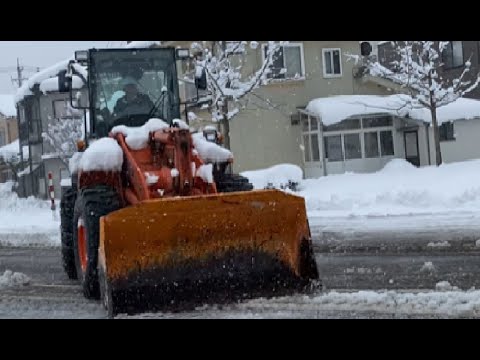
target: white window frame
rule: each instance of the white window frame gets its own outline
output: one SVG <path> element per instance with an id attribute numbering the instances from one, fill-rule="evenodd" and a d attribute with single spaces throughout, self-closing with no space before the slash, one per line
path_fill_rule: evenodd
<path id="1" fill-rule="evenodd" d="M 339 78 L 343 76 L 342 55 L 341 48 L 322 48 L 322 60 L 323 74 L 324 78 Z M 330 52 L 334 53 L 332 52 L 335 51 L 339 51 L 340 73 L 338 74 L 327 74 L 326 72 L 325 53 Z M 333 61 L 333 53 L 331 57 Z"/>
<path id="2" fill-rule="evenodd" d="M 301 71 L 300 78 L 289 77 L 281 78 L 273 78 L 269 80 L 273 81 L 287 81 L 304 80 L 306 75 L 305 70 L 304 50 L 303 43 L 299 42 L 290 42 L 281 46 L 284 47 L 300 47 L 300 59 Z M 269 45 L 265 43 L 263 43 L 261 49 L 262 49 L 261 54 L 262 52 L 262 64 L 265 60 L 265 48 Z"/>

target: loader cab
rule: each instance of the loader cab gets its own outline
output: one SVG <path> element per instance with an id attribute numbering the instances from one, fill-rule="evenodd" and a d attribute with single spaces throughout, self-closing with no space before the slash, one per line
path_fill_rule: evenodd
<path id="1" fill-rule="evenodd" d="M 180 104 L 176 62 L 179 58 L 178 49 L 170 48 L 142 48 L 138 49 L 91 49 L 77 56 L 76 64 L 82 66 L 87 69 L 88 79 L 86 79 L 88 87 L 88 94 L 82 99 L 77 99 L 77 106 L 89 110 L 89 137 L 96 138 L 107 136 L 112 127 L 119 125 L 140 126 L 151 118 L 158 118 L 170 123 L 174 118 L 180 118 Z M 136 94 L 126 93 L 135 88 Z M 75 94 L 70 97 L 75 103 Z M 75 67 L 71 67 L 75 72 Z"/>

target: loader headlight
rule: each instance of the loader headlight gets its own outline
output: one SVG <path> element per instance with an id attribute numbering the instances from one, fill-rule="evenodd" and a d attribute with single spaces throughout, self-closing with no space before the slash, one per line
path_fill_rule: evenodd
<path id="1" fill-rule="evenodd" d="M 204 130 L 203 133 L 205 139 L 210 142 L 216 142 L 217 138 L 217 131 L 212 129 L 213 130 Z"/>

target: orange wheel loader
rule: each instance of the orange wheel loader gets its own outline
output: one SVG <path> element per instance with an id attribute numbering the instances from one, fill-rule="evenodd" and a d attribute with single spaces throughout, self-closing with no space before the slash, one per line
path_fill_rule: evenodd
<path id="1" fill-rule="evenodd" d="M 200 153 L 195 150 L 190 131 L 175 124 L 174 119 L 180 118 L 180 103 L 176 63 L 184 58 L 183 49 L 159 47 L 140 49 L 94 49 L 76 52 L 67 72 L 58 77 L 60 91 L 69 91 L 72 108 L 83 109 L 85 114 L 85 136 L 71 162 L 72 187 L 62 188 L 61 213 L 62 255 L 64 269 L 70 278 L 79 280 L 86 298 L 102 300 L 110 317 L 122 312 L 131 313 L 169 309 L 178 310 L 186 306 L 235 300 L 257 296 L 272 296 L 294 290 L 303 290 L 319 278 L 313 252 L 304 199 L 278 190 L 253 190 L 247 180 L 233 174 L 228 181 L 228 192 L 222 192 L 211 178 L 198 170 L 205 165 Z M 126 77 L 137 81 L 137 90 L 150 97 L 152 105 L 147 110 L 134 101 L 129 113 L 118 111 L 117 103 L 127 97 L 130 90 L 121 84 Z M 99 145 L 105 138 L 114 143 L 121 155 L 105 152 Z M 162 119 L 167 126 L 147 127 L 151 120 Z M 76 77 L 80 78 L 86 86 L 78 87 Z M 109 161 L 117 162 L 112 167 Z"/>

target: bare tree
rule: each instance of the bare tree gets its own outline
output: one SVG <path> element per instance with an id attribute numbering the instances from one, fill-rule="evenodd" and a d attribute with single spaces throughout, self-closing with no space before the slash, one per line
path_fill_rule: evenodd
<path id="1" fill-rule="evenodd" d="M 271 74 L 273 65 L 279 49 L 286 42 L 268 42 L 265 47 L 259 47 L 259 43 L 255 41 L 249 42 L 245 41 L 229 42 L 224 41 L 210 42 L 194 42 L 191 47 L 196 55 L 195 63 L 196 67 L 195 77 L 200 80 L 205 73 L 207 85 L 207 92 L 211 97 L 212 105 L 211 110 L 213 119 L 220 122 L 223 127 L 225 146 L 230 149 L 229 122 L 244 106 L 242 99 L 251 94 L 259 87 L 268 83 L 272 80 Z M 259 50 L 264 51 L 261 64 L 257 70 L 250 74 L 246 74 L 244 67 L 246 59 L 250 52 L 255 52 Z"/>
<path id="2" fill-rule="evenodd" d="M 437 109 L 453 102 L 472 91 L 480 84 L 480 74 L 477 74 L 473 81 L 465 78 L 470 71 L 471 65 L 470 59 L 465 62 L 462 73 L 453 80 L 447 80 L 441 76 L 444 65 L 442 55 L 450 42 L 418 41 L 403 42 L 392 42 L 393 53 L 396 59 L 391 63 L 392 70 L 388 69 L 375 60 L 367 59 L 356 56 L 348 55 L 358 61 L 363 61 L 366 69 L 371 75 L 394 81 L 402 86 L 410 96 L 403 97 L 403 103 L 401 107 L 408 109 L 425 108 L 430 111 L 433 128 L 436 159 L 437 166 L 442 163 L 440 144 L 439 129 L 437 118 Z"/>
<path id="3" fill-rule="evenodd" d="M 48 124 L 48 128 L 47 132 L 42 133 L 42 137 L 50 144 L 53 149 L 53 155 L 57 157 L 64 163 L 68 169 L 69 160 L 73 154 L 77 151 L 76 143 L 79 139 L 83 139 L 84 128 L 84 120 L 79 117 L 72 117 L 67 119 L 60 119 L 56 120 L 52 123 Z"/>

